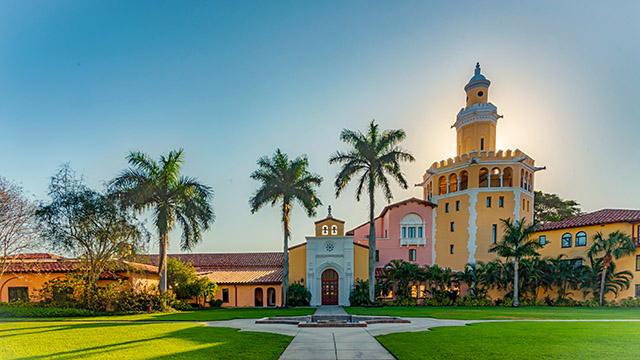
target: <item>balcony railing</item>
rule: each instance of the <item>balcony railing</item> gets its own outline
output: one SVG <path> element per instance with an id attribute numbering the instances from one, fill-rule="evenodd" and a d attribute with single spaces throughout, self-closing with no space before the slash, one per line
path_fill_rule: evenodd
<path id="1" fill-rule="evenodd" d="M 403 246 L 407 246 L 414 245 L 418 246 L 423 245 L 421 246 L 426 246 L 426 238 L 422 237 L 424 238 L 401 238 L 400 241 L 400 245 Z"/>

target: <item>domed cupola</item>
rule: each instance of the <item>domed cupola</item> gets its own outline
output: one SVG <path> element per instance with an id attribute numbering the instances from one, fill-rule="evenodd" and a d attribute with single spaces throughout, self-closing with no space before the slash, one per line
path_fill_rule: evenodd
<path id="1" fill-rule="evenodd" d="M 481 74 L 481 70 L 479 62 L 477 63 L 475 69 L 474 76 L 472 77 L 464 88 L 467 95 L 466 102 L 466 107 L 475 103 L 488 103 L 488 88 L 491 83 L 485 76 Z"/>

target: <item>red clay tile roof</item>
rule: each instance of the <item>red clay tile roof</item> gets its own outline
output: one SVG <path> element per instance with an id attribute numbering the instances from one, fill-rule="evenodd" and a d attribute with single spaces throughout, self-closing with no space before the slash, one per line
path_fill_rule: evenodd
<path id="1" fill-rule="evenodd" d="M 545 224 L 537 228 L 536 231 L 544 231 L 578 227 L 594 225 L 615 223 L 624 222 L 633 223 L 640 222 L 640 210 L 612 209 L 603 209 L 601 210 L 581 215 L 560 221 Z"/>
<path id="2" fill-rule="evenodd" d="M 278 268 L 253 268 L 231 269 L 219 269 L 215 271 L 204 274 L 206 276 L 217 284 L 240 284 L 244 285 L 263 284 L 282 284 L 283 272 L 281 267 Z"/>
<path id="3" fill-rule="evenodd" d="M 169 254 L 168 257 L 190 263 L 196 268 L 232 268 L 255 267 L 283 267 L 283 253 L 279 252 L 256 252 L 254 253 L 203 253 L 181 254 Z M 154 265 L 158 264 L 158 255 L 148 255 L 148 262 Z"/>
<path id="4" fill-rule="evenodd" d="M 36 273 L 40 272 L 55 273 L 69 272 L 73 271 L 82 270 L 85 266 L 82 262 L 75 260 L 59 260 L 55 261 L 18 261 L 10 263 L 7 268 L 6 273 Z M 117 263 L 115 267 L 109 270 L 109 272 L 137 271 L 141 271 L 154 273 L 158 273 L 157 267 L 149 265 L 125 261 Z M 100 276 L 114 277 L 110 275 L 106 272 Z"/>
<path id="5" fill-rule="evenodd" d="M 342 220 L 340 220 L 329 216 L 325 218 L 314 222 L 314 224 L 318 224 L 319 223 L 328 220 L 332 220 L 343 224 L 346 222 Z"/>
<path id="6" fill-rule="evenodd" d="M 411 198 L 392 204 L 386 206 L 381 212 L 379 216 L 374 219 L 382 218 L 387 212 L 396 207 L 402 206 L 412 202 L 422 205 L 426 206 L 437 207 L 436 204 L 429 201 L 419 199 L 415 197 L 411 197 Z M 368 221 L 347 232 L 346 231 L 345 235 L 350 236 L 354 235 L 355 230 L 370 223 Z"/>
<path id="7" fill-rule="evenodd" d="M 47 253 L 24 253 L 26 254 L 11 255 L 6 257 L 9 259 L 29 260 L 34 259 L 62 259 L 62 257 L 53 254 Z"/>

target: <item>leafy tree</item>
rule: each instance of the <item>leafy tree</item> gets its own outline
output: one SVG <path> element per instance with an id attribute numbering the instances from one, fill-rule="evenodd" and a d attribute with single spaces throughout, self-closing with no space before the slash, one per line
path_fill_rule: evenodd
<path id="1" fill-rule="evenodd" d="M 580 204 L 574 200 L 565 200 L 561 198 L 556 194 L 543 193 L 542 191 L 534 191 L 534 223 L 538 224 L 542 224 L 559 221 L 582 214 Z"/>
<path id="2" fill-rule="evenodd" d="M 208 278 L 204 276 L 199 278 L 196 273 L 195 269 L 191 263 L 184 263 L 177 259 L 168 259 L 167 264 L 167 284 L 169 289 L 173 291 L 178 299 L 183 299 L 202 298 L 205 303 L 208 297 L 213 297 L 218 288 L 216 284 Z"/>
<path id="3" fill-rule="evenodd" d="M 601 232 L 597 232 L 593 237 L 593 242 L 588 253 L 589 257 L 597 258 L 601 254 L 602 265 L 603 269 L 600 283 L 599 300 L 600 306 L 603 306 L 607 271 L 613 260 L 635 253 L 635 244 L 630 236 L 618 230 L 605 237 Z"/>
<path id="4" fill-rule="evenodd" d="M 147 154 L 140 152 L 131 152 L 127 157 L 130 167 L 124 171 L 110 183 L 113 197 L 121 200 L 125 205 L 138 211 L 153 210 L 153 217 L 156 229 L 159 235 L 159 268 L 160 278 L 159 288 L 162 293 L 167 290 L 167 251 L 169 240 L 169 234 L 178 222 L 182 231 L 181 249 L 187 251 L 192 249 L 202 240 L 202 231 L 208 229 L 214 220 L 214 215 L 210 202 L 213 195 L 211 188 L 198 182 L 195 178 L 181 176 L 181 167 L 183 163 L 183 149 L 175 151 L 171 151 L 167 157 L 161 155 L 159 163 L 152 159 Z"/>
<path id="5" fill-rule="evenodd" d="M 371 304 L 369 302 L 368 290 L 369 286 L 368 284 L 368 280 L 357 279 L 350 293 L 349 297 L 349 301 L 351 306 L 359 306 Z"/>
<path id="6" fill-rule="evenodd" d="M 0 178 L 0 279 L 8 267 L 11 261 L 16 261 L 23 252 L 33 245 L 36 240 L 37 232 L 34 219 L 36 207 L 26 199 L 21 188 L 1 177 Z"/>
<path id="7" fill-rule="evenodd" d="M 518 296 L 518 292 L 519 282 L 518 273 L 520 261 L 525 258 L 539 256 L 536 250 L 542 247 L 536 239 L 529 239 L 534 232 L 534 226 L 526 224 L 526 219 L 522 218 L 521 220 L 501 219 L 505 232 L 501 241 L 494 245 L 488 251 L 495 252 L 500 256 L 506 258 L 506 260 L 512 259 L 514 267 L 513 286 L 513 307 L 519 307 Z"/>
<path id="8" fill-rule="evenodd" d="M 375 121 L 371 121 L 368 128 L 367 134 L 346 129 L 342 130 L 340 137 L 342 141 L 350 145 L 351 149 L 347 152 L 338 151 L 328 160 L 332 164 L 342 164 L 342 168 L 335 178 L 336 196 L 337 198 L 355 176 L 360 176 L 356 192 L 356 198 L 358 202 L 366 188 L 369 199 L 369 221 L 370 225 L 369 240 L 369 298 L 372 303 L 375 299 L 375 253 L 376 248 L 375 217 L 375 191 L 377 187 L 381 187 L 386 200 L 390 202 L 393 198 L 387 174 L 393 177 L 403 189 L 407 189 L 408 184 L 400 168 L 400 161 L 415 161 L 414 157 L 397 145 L 407 136 L 402 129 L 394 130 L 386 130 L 381 133 Z"/>
<path id="9" fill-rule="evenodd" d="M 305 286 L 297 282 L 293 282 L 289 288 L 290 291 L 287 292 L 288 300 L 287 298 L 286 304 L 293 306 L 309 306 L 311 298 L 311 294 Z"/>
<path id="10" fill-rule="evenodd" d="M 629 288 L 631 279 L 634 275 L 629 271 L 623 271 L 617 272 L 615 264 L 612 260 L 607 267 L 606 273 L 604 273 L 605 281 L 604 291 L 601 291 L 601 281 L 603 274 L 603 258 L 597 258 L 589 257 L 590 263 L 591 266 L 584 266 L 581 268 L 580 277 L 581 288 L 585 297 L 590 293 L 592 293 L 594 297 L 603 298 L 609 293 L 613 293 L 616 297 L 620 291 Z M 603 296 L 599 297 L 602 292 Z"/>
<path id="11" fill-rule="evenodd" d="M 408 261 L 393 259 L 385 267 L 385 271 L 387 279 L 396 284 L 396 297 L 401 300 L 411 298 L 411 286 L 417 284 L 420 278 L 420 273 L 424 271 L 417 265 L 407 262 Z"/>
<path id="12" fill-rule="evenodd" d="M 36 212 L 41 225 L 42 235 L 52 246 L 75 254 L 86 263 L 88 268 L 87 281 L 90 286 L 95 289 L 100 274 L 118 259 L 132 255 L 142 248 L 148 240 L 148 234 L 144 229 L 141 223 L 115 199 L 109 197 L 86 186 L 81 178 L 79 179 L 68 165 L 64 165 L 51 179 L 49 187 L 50 202 L 42 204 Z"/>
<path id="13" fill-rule="evenodd" d="M 273 157 L 261 157 L 257 162 L 259 169 L 251 173 L 251 178 L 261 182 L 261 185 L 250 199 L 251 212 L 255 213 L 266 204 L 273 206 L 277 204 L 281 207 L 284 236 L 283 283 L 283 302 L 285 307 L 289 299 L 288 292 L 289 270 L 288 252 L 290 233 L 290 219 L 292 207 L 295 202 L 299 203 L 306 211 L 308 217 L 316 216 L 316 208 L 322 204 L 317 195 L 315 188 L 320 186 L 322 179 L 319 175 L 308 172 L 308 159 L 304 156 L 290 160 L 288 156 L 277 149 Z"/>

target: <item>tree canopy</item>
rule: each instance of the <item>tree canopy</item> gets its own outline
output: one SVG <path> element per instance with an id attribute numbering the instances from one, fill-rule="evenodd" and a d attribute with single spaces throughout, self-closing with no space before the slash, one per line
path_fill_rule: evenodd
<path id="1" fill-rule="evenodd" d="M 43 238 L 54 248 L 60 249 L 77 256 L 86 262 L 88 269 L 87 278 L 89 285 L 96 286 L 100 274 L 112 264 L 114 260 L 130 256 L 141 250 L 148 241 L 149 235 L 142 225 L 131 212 L 127 211 L 118 201 L 88 187 L 81 178 L 76 177 L 75 172 L 67 165 L 63 165 L 51 179 L 49 187 L 50 202 L 41 204 L 36 213 L 41 225 Z"/>
<path id="2" fill-rule="evenodd" d="M 538 224 L 542 224 L 559 221 L 582 214 L 582 212 L 579 203 L 574 200 L 565 200 L 556 194 L 550 194 L 539 191 L 534 191 L 534 223 Z"/>

